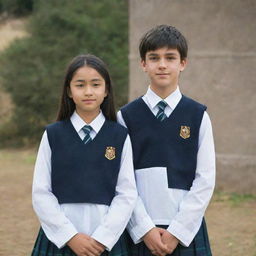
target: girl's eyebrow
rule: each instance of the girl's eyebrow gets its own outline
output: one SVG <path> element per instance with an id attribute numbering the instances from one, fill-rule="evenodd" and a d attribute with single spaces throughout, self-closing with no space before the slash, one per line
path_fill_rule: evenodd
<path id="1" fill-rule="evenodd" d="M 90 80 L 93 82 L 98 81 L 102 81 L 102 79 L 98 78 L 94 78 Z M 85 80 L 81 79 L 77 79 L 79 80 L 75 80 L 74 82 L 85 82 Z"/>
<path id="2" fill-rule="evenodd" d="M 73 82 L 85 82 L 85 80 L 79 79 L 75 81 Z"/>
<path id="3" fill-rule="evenodd" d="M 101 81 L 103 80 L 99 78 L 95 78 L 90 81 Z"/>

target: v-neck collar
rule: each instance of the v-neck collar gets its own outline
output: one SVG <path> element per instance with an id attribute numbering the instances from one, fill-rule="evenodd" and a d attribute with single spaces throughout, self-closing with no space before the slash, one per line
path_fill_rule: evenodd
<path id="1" fill-rule="evenodd" d="M 97 134 L 95 138 L 86 144 L 84 144 L 76 130 L 72 123 L 70 119 L 68 120 L 66 120 L 68 127 L 72 133 L 74 140 L 78 141 L 78 143 L 85 147 L 91 144 L 95 143 L 95 141 L 97 141 L 103 132 L 106 126 L 107 121 L 106 118 L 103 124 Z"/>
<path id="2" fill-rule="evenodd" d="M 182 104 L 184 96 L 182 95 L 181 99 L 180 100 L 173 111 L 172 112 L 169 116 L 170 117 L 166 117 L 163 121 L 161 121 L 158 119 L 156 117 L 144 100 L 140 96 L 139 100 L 141 103 L 141 104 L 145 110 L 148 116 L 156 122 L 160 124 L 169 121 L 167 120 L 171 120 L 175 114 L 177 110 Z"/>

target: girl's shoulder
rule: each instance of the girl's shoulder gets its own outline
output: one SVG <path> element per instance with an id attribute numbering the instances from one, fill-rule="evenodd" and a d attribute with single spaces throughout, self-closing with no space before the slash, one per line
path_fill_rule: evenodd
<path id="1" fill-rule="evenodd" d="M 46 130 L 51 130 L 60 128 L 65 126 L 65 124 L 66 126 L 69 120 L 63 120 L 61 121 L 57 121 L 49 124 L 45 126 Z"/>
<path id="2" fill-rule="evenodd" d="M 107 120 L 105 121 L 107 126 L 109 126 L 110 129 L 113 129 L 121 131 L 125 133 L 127 133 L 127 131 L 128 131 L 126 127 L 123 126 L 117 122 L 115 121 Z"/>

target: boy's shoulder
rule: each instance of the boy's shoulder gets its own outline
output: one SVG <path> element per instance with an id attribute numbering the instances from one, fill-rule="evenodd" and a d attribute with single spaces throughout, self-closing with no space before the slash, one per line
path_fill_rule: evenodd
<path id="1" fill-rule="evenodd" d="M 121 112 L 126 112 L 128 110 L 136 109 L 136 107 L 140 105 L 142 101 L 142 96 L 139 97 L 132 101 L 128 103 L 122 107 L 121 107 L 120 111 L 121 109 Z"/>
<path id="2" fill-rule="evenodd" d="M 207 108 L 207 106 L 187 96 L 183 94 L 182 93 L 182 97 L 181 99 L 183 102 L 183 104 L 188 105 L 190 107 L 198 108 L 204 110 L 208 109 Z"/>

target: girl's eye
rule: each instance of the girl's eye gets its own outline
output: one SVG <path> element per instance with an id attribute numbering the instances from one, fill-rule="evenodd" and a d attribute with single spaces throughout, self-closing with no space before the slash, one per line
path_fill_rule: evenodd
<path id="1" fill-rule="evenodd" d="M 83 84 L 76 84 L 76 87 L 83 87 Z"/>
<path id="2" fill-rule="evenodd" d="M 101 84 L 93 84 L 94 87 L 97 87 Z"/>

